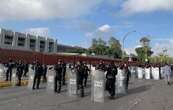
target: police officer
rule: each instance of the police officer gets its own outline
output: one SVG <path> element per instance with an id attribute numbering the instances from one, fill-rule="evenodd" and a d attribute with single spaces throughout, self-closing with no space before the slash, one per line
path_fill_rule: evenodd
<path id="1" fill-rule="evenodd" d="M 78 62 L 78 63 L 76 67 L 77 77 L 77 84 L 78 82 L 77 86 L 78 84 L 78 89 L 80 89 L 80 96 L 83 97 L 84 97 L 84 86 L 83 82 L 84 78 L 84 73 L 85 67 L 82 61 Z"/>
<path id="2" fill-rule="evenodd" d="M 97 65 L 97 69 L 104 71 L 106 70 L 106 65 L 105 67 L 104 61 L 101 60 L 98 66 Z"/>
<path id="3" fill-rule="evenodd" d="M 86 63 L 84 63 L 84 85 L 86 88 L 88 76 L 89 71 L 90 71 Z"/>
<path id="4" fill-rule="evenodd" d="M 47 65 L 45 63 L 43 66 L 43 82 L 47 82 L 47 76 L 46 78 L 47 72 Z"/>
<path id="5" fill-rule="evenodd" d="M 61 59 L 59 59 L 57 64 L 55 65 L 55 69 L 54 67 L 56 73 L 54 79 L 54 92 L 60 93 L 61 91 L 61 86 L 62 76 L 63 68 L 63 64 Z M 57 87 L 58 85 L 58 89 L 57 91 Z M 59 85 L 56 84 L 59 83 Z"/>
<path id="6" fill-rule="evenodd" d="M 36 89 L 39 89 L 40 81 L 43 71 L 42 65 L 37 61 L 35 65 L 33 67 L 35 71 L 34 79 L 33 86 L 33 91 L 35 89 L 35 85 L 36 85 Z"/>
<path id="7" fill-rule="evenodd" d="M 131 75 L 131 73 L 129 69 L 127 64 L 124 64 L 125 74 L 126 75 L 125 86 L 126 91 L 128 91 L 129 82 Z"/>
<path id="8" fill-rule="evenodd" d="M 26 77 L 29 70 L 29 65 L 30 64 L 26 63 L 24 65 L 24 72 L 23 76 Z"/>
<path id="9" fill-rule="evenodd" d="M 63 66 L 63 76 L 62 81 L 63 79 L 63 85 L 65 85 L 65 81 L 66 69 L 66 63 L 64 62 L 62 66 Z"/>
<path id="10" fill-rule="evenodd" d="M 12 70 L 14 66 L 14 63 L 11 58 L 10 58 L 8 63 L 4 65 L 7 67 L 6 76 L 6 81 L 10 81 L 9 80 L 11 81 L 12 75 Z"/>
<path id="11" fill-rule="evenodd" d="M 117 68 L 114 64 L 113 62 L 108 66 L 107 70 L 106 79 L 106 89 L 109 93 L 112 99 L 113 97 L 114 99 L 115 93 L 115 84 L 117 72 Z"/>
<path id="12" fill-rule="evenodd" d="M 21 60 L 19 60 L 18 64 L 16 66 L 17 69 L 15 70 L 17 70 L 16 73 L 16 74 L 18 78 L 18 82 L 17 86 L 21 86 L 21 80 L 23 73 L 24 65 L 23 65 Z"/>

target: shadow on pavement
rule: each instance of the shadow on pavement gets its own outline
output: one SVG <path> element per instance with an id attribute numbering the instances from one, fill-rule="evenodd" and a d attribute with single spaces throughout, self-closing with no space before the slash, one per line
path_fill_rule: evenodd
<path id="1" fill-rule="evenodd" d="M 138 87 L 130 89 L 129 89 L 127 94 L 125 95 L 121 94 L 117 95 L 116 99 L 122 98 L 122 97 L 131 95 L 136 94 L 138 94 L 149 90 L 150 88 L 151 90 L 152 85 L 145 85 Z"/>
<path id="2" fill-rule="evenodd" d="M 134 94 L 141 93 L 146 91 L 150 89 L 151 87 L 151 85 L 145 85 L 138 87 L 130 89 L 129 89 L 128 93 L 129 95 Z"/>

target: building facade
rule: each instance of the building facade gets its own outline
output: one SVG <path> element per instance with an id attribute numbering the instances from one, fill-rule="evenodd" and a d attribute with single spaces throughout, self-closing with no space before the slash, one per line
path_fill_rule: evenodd
<path id="1" fill-rule="evenodd" d="M 10 30 L 4 29 L 0 29 L 0 48 L 11 49 L 22 50 L 31 51 L 40 52 L 51 53 L 55 53 L 57 52 L 57 48 L 58 44 L 57 45 L 57 40 L 54 40 L 54 39 L 42 36 L 37 36 L 29 34 L 22 33 L 18 32 L 14 32 Z"/>

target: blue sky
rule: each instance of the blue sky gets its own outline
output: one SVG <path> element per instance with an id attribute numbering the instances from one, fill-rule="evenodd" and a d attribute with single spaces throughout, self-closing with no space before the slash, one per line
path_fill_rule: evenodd
<path id="1" fill-rule="evenodd" d="M 125 42 L 125 47 L 127 51 L 134 52 L 134 47 L 136 47 L 140 38 L 144 36 L 148 36 L 151 40 L 151 46 L 156 53 L 162 52 L 162 48 L 168 48 L 168 54 L 173 55 L 173 16 L 173 0 L 94 0 L 96 1 L 90 0 L 43 0 L 45 1 L 37 0 L 32 0 L 28 1 L 24 0 L 1 0 L 0 9 L 0 27 L 10 29 L 15 31 L 24 32 L 34 32 L 38 34 L 51 36 L 52 37 L 58 39 L 59 43 L 70 45 L 76 45 L 85 47 L 89 47 L 91 39 L 101 37 L 106 40 L 111 36 L 113 36 L 122 41 L 123 36 L 130 31 L 136 30 L 136 32 L 129 35 Z"/>

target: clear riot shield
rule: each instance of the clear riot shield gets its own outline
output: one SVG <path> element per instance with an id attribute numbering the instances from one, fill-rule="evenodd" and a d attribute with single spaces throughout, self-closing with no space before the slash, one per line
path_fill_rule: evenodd
<path id="1" fill-rule="evenodd" d="M 133 78 L 137 78 L 137 68 L 135 66 L 131 66 L 129 69 Z"/>
<path id="2" fill-rule="evenodd" d="M 126 94 L 127 93 L 126 89 L 126 85 L 125 84 L 127 83 L 125 83 L 127 76 L 126 78 L 125 71 L 118 68 L 118 73 L 116 77 L 116 94 Z"/>
<path id="3" fill-rule="evenodd" d="M 12 71 L 12 81 L 11 82 L 13 87 L 15 87 L 17 83 L 17 77 L 16 73 L 16 69 L 15 67 Z"/>
<path id="4" fill-rule="evenodd" d="M 54 75 L 55 75 L 55 72 L 54 69 L 51 69 L 50 70 L 48 69 L 48 74 L 47 74 L 47 86 L 46 89 L 48 93 L 54 93 Z M 48 67 L 49 68 L 49 67 Z"/>
<path id="5" fill-rule="evenodd" d="M 152 76 L 154 80 L 159 80 L 160 78 L 160 72 L 158 67 L 152 67 Z"/>
<path id="6" fill-rule="evenodd" d="M 143 79 L 144 73 L 144 71 L 145 73 L 144 68 L 138 67 L 137 71 L 138 77 L 138 79 Z"/>
<path id="7" fill-rule="evenodd" d="M 145 79 L 151 79 L 151 68 L 145 68 Z"/>
<path id="8" fill-rule="evenodd" d="M 31 89 L 32 90 L 34 78 L 34 72 L 35 74 L 34 69 L 33 67 L 32 69 L 32 65 L 29 65 L 29 70 L 28 75 L 29 73 L 28 84 L 28 89 Z"/>
<path id="9" fill-rule="evenodd" d="M 5 68 L 3 64 L 0 64 L 0 81 L 4 80 L 5 76 Z"/>
<path id="10" fill-rule="evenodd" d="M 76 73 L 74 69 L 69 69 L 69 68 L 65 71 L 67 71 L 68 77 L 68 95 L 72 97 L 76 97 L 77 95 L 77 77 Z"/>
<path id="11" fill-rule="evenodd" d="M 91 90 L 92 88 L 91 93 L 91 97 L 92 101 L 97 102 L 104 102 L 105 92 L 104 94 L 105 86 L 105 72 L 100 70 L 93 70 L 92 73 L 92 85 Z"/>

